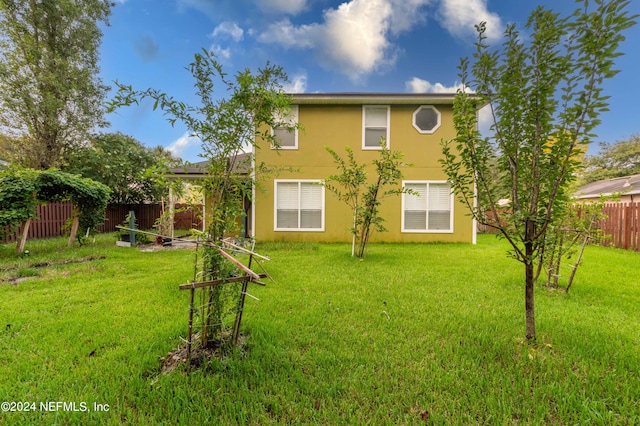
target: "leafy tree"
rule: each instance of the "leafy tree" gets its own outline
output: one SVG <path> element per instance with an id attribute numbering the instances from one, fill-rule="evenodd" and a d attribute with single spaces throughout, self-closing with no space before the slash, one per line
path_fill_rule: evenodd
<path id="1" fill-rule="evenodd" d="M 277 122 L 276 117 L 287 117 L 292 110 L 290 97 L 282 93 L 282 82 L 286 81 L 286 75 L 281 68 L 270 64 L 254 73 L 249 70 L 240 71 L 232 79 L 226 74 L 211 52 L 204 50 L 195 56 L 188 68 L 195 80 L 196 95 L 200 98 L 200 105 L 190 106 L 156 89 L 140 91 L 118 83 L 119 91 L 109 108 L 131 104 L 147 98 L 154 100 L 154 107 L 162 110 L 170 123 L 181 122 L 188 128 L 192 136 L 199 138 L 202 142 L 203 157 L 207 159 L 207 174 L 202 185 L 211 203 L 207 220 L 209 226 L 205 236 L 206 242 L 199 264 L 201 272 L 197 275 L 204 281 L 228 278 L 238 272 L 219 251 L 225 235 L 237 229 L 236 219 L 245 215 L 242 205 L 243 199 L 251 196 L 252 183 L 247 174 L 238 173 L 239 168 L 251 171 L 251 158 L 241 156 L 248 147 L 256 147 L 256 140 L 261 139 L 276 145 L 270 128 L 283 127 L 293 130 L 290 124 Z M 205 304 L 200 316 L 202 320 L 200 339 L 203 346 L 224 338 L 229 328 L 225 318 L 237 308 L 241 289 L 232 285 L 221 285 L 203 289 Z M 228 97 L 214 97 L 214 88 L 219 88 Z"/>
<path id="2" fill-rule="evenodd" d="M 35 169 L 44 169 L 61 166 L 68 151 L 82 141 L 95 126 L 103 123 L 103 102 L 107 89 L 98 77 L 98 49 L 102 33 L 98 26 L 98 22 L 106 22 L 112 3 L 107 0 L 87 0 L 80 2 L 73 0 L 0 0 L 0 87 L 0 126 L 10 132 L 10 160 Z"/>
<path id="3" fill-rule="evenodd" d="M 580 175 L 579 181 L 584 184 L 604 179 L 640 174 L 640 134 L 634 134 L 629 139 L 618 141 L 614 143 L 600 142 L 600 150 L 597 154 L 586 157 L 586 162 L 584 171 Z"/>
<path id="4" fill-rule="evenodd" d="M 399 167 L 410 166 L 401 161 L 403 155 L 399 152 L 389 150 L 383 137 L 381 143 L 380 158 L 372 161 L 377 177 L 374 184 L 367 181 L 366 164 L 359 165 L 356 161 L 353 152 L 350 147 L 346 147 L 347 155 L 347 160 L 339 156 L 335 151 L 328 147 L 324 147 L 332 156 L 340 172 L 338 175 L 332 175 L 327 178 L 324 185 L 330 191 L 353 211 L 353 227 L 349 229 L 352 234 L 352 256 L 363 258 L 368 244 L 372 229 L 382 232 L 387 231 L 383 224 L 384 220 L 379 214 L 378 208 L 383 198 L 389 195 L 406 192 L 401 188 L 393 188 L 403 176 Z M 392 186 L 392 189 L 385 190 L 385 186 Z M 338 186 L 329 183 L 334 181 Z"/>
<path id="5" fill-rule="evenodd" d="M 110 187 L 112 191 L 110 202 L 118 204 L 136 204 L 148 202 L 156 202 L 167 194 L 167 185 L 163 178 L 168 167 L 174 167 L 180 162 L 162 147 L 148 148 L 132 137 L 119 133 L 108 133 L 93 136 L 89 144 L 77 148 L 70 154 L 67 165 L 64 169 L 69 172 L 78 174 L 103 183 Z"/>
<path id="6" fill-rule="evenodd" d="M 589 2 L 585 0 L 582 7 L 566 18 L 539 6 L 531 15 L 526 26 L 530 34 L 520 35 L 515 25 L 509 25 L 505 31 L 505 40 L 501 49 L 493 50 L 486 44 L 485 23 L 478 25 L 478 41 L 470 78 L 468 57 L 461 60 L 460 75 L 464 86 L 475 90 L 475 96 L 460 90 L 454 102 L 454 124 L 458 135 L 453 140 L 443 142 L 444 167 L 457 197 L 465 202 L 478 221 L 497 230 L 512 245 L 511 255 L 525 266 L 525 314 L 527 339 L 536 339 L 534 300 L 535 264 L 550 226 L 564 215 L 569 195 L 568 187 L 580 165 L 576 155 L 594 138 L 593 130 L 600 123 L 599 114 L 607 109 L 607 99 L 602 88 L 603 81 L 615 75 L 614 60 L 620 55 L 619 44 L 624 39 L 622 32 L 634 24 L 634 18 L 625 10 L 630 1 L 618 0 Z M 494 140 L 480 137 L 476 127 L 477 105 L 486 103 L 492 108 Z M 497 176 L 490 166 L 494 160 L 497 168 Z M 489 210 L 490 214 L 484 214 L 477 204 Z M 500 200 L 509 200 L 504 208 Z M 497 153 L 494 159 L 492 145 Z"/>

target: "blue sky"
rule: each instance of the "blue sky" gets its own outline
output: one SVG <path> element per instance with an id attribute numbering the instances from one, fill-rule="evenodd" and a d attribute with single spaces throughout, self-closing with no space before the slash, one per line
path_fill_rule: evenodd
<path id="1" fill-rule="evenodd" d="M 291 80 L 288 90 L 295 92 L 452 92 L 459 83 L 457 66 L 460 58 L 473 54 L 475 37 L 473 25 L 481 21 L 487 21 L 489 41 L 499 42 L 506 23 L 516 23 L 522 30 L 531 11 L 539 5 L 565 13 L 577 7 L 572 0 L 363 0 L 338 1 L 327 0 L 117 0 L 108 27 L 104 27 L 101 51 L 101 79 L 112 87 L 115 80 L 141 90 L 151 87 L 165 92 L 186 103 L 195 103 L 192 77 L 185 68 L 201 48 L 212 49 L 228 74 L 247 68 L 255 70 L 269 61 L 283 67 Z M 626 33 L 627 38 L 622 48 L 626 55 L 616 61 L 621 73 L 605 84 L 605 93 L 611 96 L 611 111 L 601 116 L 603 123 L 596 130 L 599 141 L 615 142 L 640 131 L 640 86 L 637 81 L 640 71 L 640 26 L 636 25 Z M 199 161 L 199 142 L 188 137 L 187 129 L 178 124 L 172 128 L 160 111 L 153 111 L 151 101 L 120 109 L 106 117 L 112 125 L 103 131 L 119 131 L 135 138 L 150 147 L 162 145 L 187 161 Z M 636 14 L 640 14 L 640 1 L 633 0 L 629 10 Z"/>

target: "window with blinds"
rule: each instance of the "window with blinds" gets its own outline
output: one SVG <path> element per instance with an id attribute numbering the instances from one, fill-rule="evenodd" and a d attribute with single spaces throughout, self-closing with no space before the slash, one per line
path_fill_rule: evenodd
<path id="1" fill-rule="evenodd" d="M 324 227 L 324 217 L 323 213 L 324 205 L 324 187 L 319 183 L 322 181 L 275 181 L 275 230 L 282 230 L 311 231 L 322 231 Z"/>
<path id="2" fill-rule="evenodd" d="M 420 181 L 418 182 L 405 182 L 404 187 L 411 191 L 408 193 L 403 193 L 403 205 L 402 232 L 453 232 L 453 218 L 452 197 L 450 184 L 446 182 L 436 182 Z"/>
<path id="3" fill-rule="evenodd" d="M 271 148 L 288 149 L 298 149 L 298 129 L 291 130 L 287 129 L 287 126 L 294 126 L 298 120 L 298 106 L 293 106 L 292 110 L 286 117 L 276 117 L 276 122 L 283 123 L 282 127 L 276 127 L 271 130 L 274 137 L 275 144 Z"/>
<path id="4" fill-rule="evenodd" d="M 385 138 L 388 148 L 389 146 L 389 106 L 363 106 L 363 149 L 380 149 L 381 138 Z"/>

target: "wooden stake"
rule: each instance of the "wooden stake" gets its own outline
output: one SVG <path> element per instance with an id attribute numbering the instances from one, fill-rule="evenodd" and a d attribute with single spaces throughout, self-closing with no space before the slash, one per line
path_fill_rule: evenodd
<path id="1" fill-rule="evenodd" d="M 256 280 L 259 280 L 261 277 L 246 266 L 244 265 L 232 256 L 220 248 L 218 248 L 218 252 L 224 257 L 244 272 Z"/>
<path id="2" fill-rule="evenodd" d="M 73 210 L 73 220 L 70 232 L 70 234 L 68 242 L 68 247 L 72 247 L 75 239 L 77 235 L 79 224 L 79 218 L 80 212 L 79 210 L 76 206 Z"/>
<path id="3" fill-rule="evenodd" d="M 16 253 L 19 254 L 23 253 L 28 233 L 31 223 L 32 219 L 30 217 L 24 224 L 23 226 L 22 235 L 19 240 L 16 247 Z"/>

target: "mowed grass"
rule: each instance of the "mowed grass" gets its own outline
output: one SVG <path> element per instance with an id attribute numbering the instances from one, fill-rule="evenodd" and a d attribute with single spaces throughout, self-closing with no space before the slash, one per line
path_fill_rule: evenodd
<path id="1" fill-rule="evenodd" d="M 188 294 L 177 287 L 192 278 L 193 251 L 170 250 L 148 253 L 128 248 L 115 248 L 112 235 L 79 249 L 64 250 L 64 241 L 31 244 L 29 258 L 14 258 L 9 247 L 0 248 L 0 277 L 26 270 L 39 258 L 56 259 L 107 256 L 97 260 L 35 269 L 39 276 L 16 285 L 0 284 L 0 401 L 24 401 L 38 404 L 38 411 L 0 413 L 0 424 L 413 424 L 640 424 L 640 254 L 590 246 L 570 294 L 537 287 L 536 300 L 538 339 L 536 345 L 524 341 L 524 308 L 523 267 L 506 256 L 506 244 L 484 234 L 476 246 L 461 244 L 373 244 L 365 261 L 352 259 L 348 244 L 263 244 L 257 249 L 273 259 L 264 264 L 277 283 L 262 287 L 251 285 L 248 291 L 260 301 L 248 298 L 243 323 L 246 348 L 187 375 L 183 369 L 160 375 L 158 359 L 177 346 L 187 330 Z M 39 403 L 48 401 L 85 402 L 92 412 L 42 412 Z M 93 412 L 93 403 L 109 404 L 109 411 Z"/>

